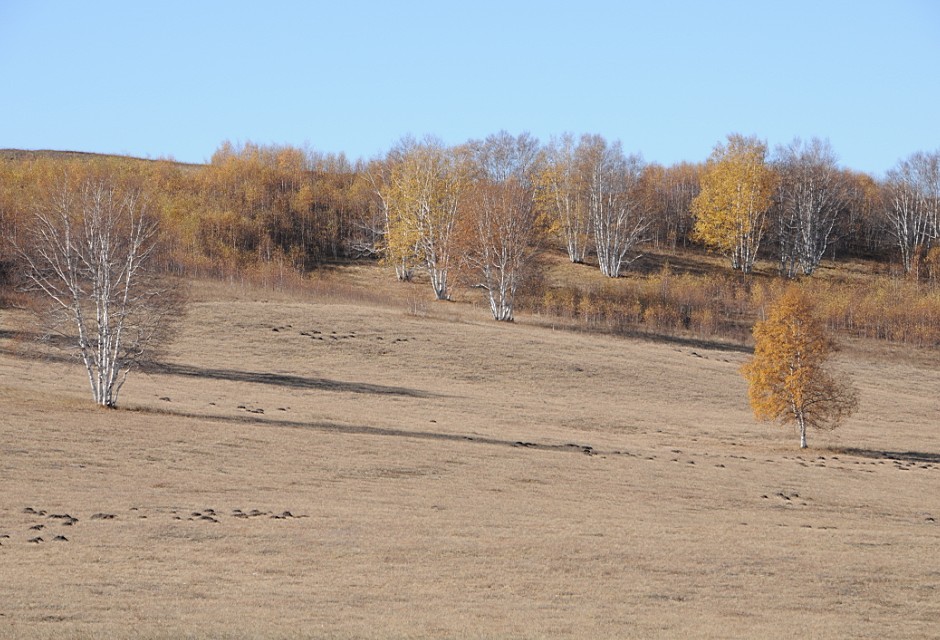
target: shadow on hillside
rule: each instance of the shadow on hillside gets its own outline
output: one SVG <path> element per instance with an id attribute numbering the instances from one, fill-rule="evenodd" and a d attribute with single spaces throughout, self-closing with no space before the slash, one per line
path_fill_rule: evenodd
<path id="1" fill-rule="evenodd" d="M 74 340 L 62 335 L 42 335 L 37 332 L 0 329 L 0 340 L 6 340 L 6 344 L 0 345 L 0 353 L 16 358 L 25 360 L 64 364 L 73 364 L 81 361 Z"/>
<path id="2" fill-rule="evenodd" d="M 894 451 L 851 448 L 841 448 L 834 451 L 842 454 L 881 460 L 893 460 L 910 462 L 931 463 L 940 464 L 940 454 L 936 453 L 909 451 L 904 452 Z"/>
<path id="3" fill-rule="evenodd" d="M 619 335 L 655 343 L 691 347 L 710 350 L 748 354 L 753 354 L 754 350 L 752 346 L 702 338 L 694 338 L 638 331 L 625 331 L 618 334 Z"/>
<path id="4" fill-rule="evenodd" d="M 602 328 L 581 326 L 571 319 L 558 320 L 548 316 L 530 315 L 527 321 L 534 326 L 550 327 L 554 330 L 562 330 L 591 335 L 610 336 L 632 339 L 650 343 L 687 347 L 724 352 L 729 352 L 747 354 L 753 354 L 754 350 L 753 346 L 739 342 L 724 341 L 716 339 L 677 336 L 634 329 L 625 329 L 613 331 Z"/>
<path id="5" fill-rule="evenodd" d="M 404 396 L 414 398 L 424 398 L 443 397 L 437 394 L 414 389 L 355 382 L 348 382 L 319 378 L 306 377 L 284 374 L 226 369 L 209 369 L 177 364 L 153 363 L 142 367 L 145 372 L 236 382 L 242 382 L 303 389 L 364 394 Z"/>
<path id="6" fill-rule="evenodd" d="M 235 382 L 243 382 L 293 388 L 337 392 L 408 397 L 426 399 L 447 397 L 444 395 L 415 389 L 364 383 L 339 381 L 323 378 L 314 378 L 283 374 L 225 369 L 208 369 L 176 364 L 157 362 L 143 362 L 133 368 L 151 374 L 161 374 Z M 22 359 L 69 365 L 81 363 L 77 353 L 51 353 L 5 347 L 0 347 L 0 353 Z M 22 337 L 21 333 L 0 330 L 0 339 Z M 66 346 L 72 346 L 66 341 Z"/>
<path id="7" fill-rule="evenodd" d="M 133 407 L 124 410 L 135 412 L 174 416 L 178 417 L 241 424 L 297 429 L 302 429 L 327 433 L 353 435 L 366 435 L 424 440 L 458 442 L 462 443 L 548 451 L 579 453 L 590 455 L 595 455 L 605 452 L 595 451 L 592 446 L 572 443 L 560 444 L 546 444 L 503 439 L 433 431 L 424 431 L 332 423 L 328 422 L 305 422 L 243 416 L 228 416 L 177 411 L 162 409 L 157 410 L 141 407 Z M 617 451 L 612 454 L 624 454 Z"/>
<path id="8" fill-rule="evenodd" d="M 706 275 L 714 272 L 714 266 L 699 257 L 699 254 L 691 249 L 686 249 L 689 253 L 662 254 L 654 253 L 645 254 L 635 261 L 629 268 L 630 272 L 646 275 L 660 273 L 667 263 L 672 273 L 677 274 Z"/>

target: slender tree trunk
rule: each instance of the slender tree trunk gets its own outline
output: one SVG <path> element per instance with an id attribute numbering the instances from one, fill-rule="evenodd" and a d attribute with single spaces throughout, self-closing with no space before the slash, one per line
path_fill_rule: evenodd
<path id="1" fill-rule="evenodd" d="M 801 411 L 798 415 L 798 420 L 800 431 L 800 448 L 803 449 L 807 448 L 806 426 L 804 417 Z"/>
<path id="2" fill-rule="evenodd" d="M 447 280 L 448 278 L 447 269 L 429 267 L 428 271 L 430 275 L 432 287 L 437 300 L 446 301 L 450 299 L 450 294 Z"/>

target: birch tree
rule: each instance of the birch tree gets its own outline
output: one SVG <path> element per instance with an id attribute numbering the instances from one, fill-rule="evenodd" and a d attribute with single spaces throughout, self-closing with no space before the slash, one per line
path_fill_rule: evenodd
<path id="1" fill-rule="evenodd" d="M 850 197 L 848 181 L 838 167 L 836 157 L 829 143 L 816 138 L 805 144 L 798 137 L 788 146 L 778 147 L 774 164 L 779 178 L 777 194 L 777 229 L 781 272 L 788 277 L 794 277 L 798 268 L 804 275 L 811 275 L 819 265 L 827 249 L 835 241 L 834 230 L 841 216 L 846 213 Z"/>
<path id="2" fill-rule="evenodd" d="M 541 156 L 538 141 L 527 134 L 514 137 L 502 131 L 482 142 L 470 144 L 475 179 L 462 220 L 465 251 L 464 257 L 474 277 L 473 284 L 485 291 L 494 319 L 501 321 L 513 321 L 516 294 L 528 275 L 537 249 L 536 242 L 540 225 L 534 197 L 534 182 Z"/>
<path id="3" fill-rule="evenodd" d="M 644 164 L 638 155 L 624 156 L 619 140 L 609 145 L 601 136 L 582 136 L 577 152 L 582 174 L 585 178 L 588 208 L 600 270 L 606 276 L 613 278 L 619 277 L 622 266 L 635 260 L 639 255 L 632 255 L 638 244 L 644 240 L 650 221 L 643 204 L 639 186 Z"/>
<path id="4" fill-rule="evenodd" d="M 459 259 L 457 224 L 462 199 L 466 194 L 467 168 L 465 159 L 457 149 L 447 148 L 437 140 L 429 139 L 419 143 L 409 143 L 391 169 L 388 182 L 383 191 L 383 198 L 388 214 L 387 250 L 391 260 L 405 268 L 415 264 L 423 267 L 428 274 L 436 299 L 450 300 L 450 276 Z"/>
<path id="5" fill-rule="evenodd" d="M 746 274 L 752 271 L 766 226 L 767 212 L 771 205 L 775 184 L 775 175 L 766 162 L 766 145 L 755 138 L 732 133 L 725 144 L 717 145 L 710 157 L 701 176 L 701 189 L 691 206 L 695 221 L 694 236 L 697 240 L 729 257 L 733 269 L 739 269 Z"/>
<path id="6" fill-rule="evenodd" d="M 917 152 L 904 160 L 899 161 L 895 168 L 888 172 L 885 185 L 885 214 L 889 223 L 889 228 L 901 255 L 902 265 L 906 273 L 912 272 L 918 254 L 925 254 L 940 237 L 940 164 L 940 151 L 930 153 Z"/>
<path id="7" fill-rule="evenodd" d="M 807 448 L 807 428 L 832 429 L 857 409 L 857 394 L 848 383 L 835 375 L 827 364 L 833 350 L 833 343 L 826 334 L 823 324 L 814 315 L 807 297 L 797 287 L 790 287 L 772 307 L 766 320 L 758 323 L 754 326 L 755 347 L 753 359 L 742 367 L 742 373 L 749 385 L 748 392 L 751 406 L 758 420 L 796 423 L 799 430 L 801 448 Z"/>
<path id="8" fill-rule="evenodd" d="M 166 286 L 152 269 L 158 245 L 158 226 L 145 193 L 133 182 L 108 168 L 90 170 L 73 164 L 45 176 L 40 196 L 34 203 L 16 250 L 24 265 L 25 288 L 36 294 L 36 308 L 48 332 L 65 337 L 85 366 L 94 401 L 100 406 L 115 408 L 120 390 L 132 368 L 161 345 L 181 310 L 178 288 Z"/>
<path id="9" fill-rule="evenodd" d="M 388 209 L 383 198 L 383 187 L 387 181 L 387 171 L 388 165 L 384 160 L 376 159 L 367 163 L 357 162 L 355 179 L 350 187 L 349 199 L 353 204 L 352 219 L 347 243 L 350 257 L 357 258 L 382 258 L 385 253 L 385 237 L 388 221 Z"/>
<path id="10" fill-rule="evenodd" d="M 586 192 L 576 153 L 577 147 L 574 138 L 571 134 L 565 134 L 559 138 L 551 141 L 546 151 L 544 165 L 537 178 L 537 198 L 539 209 L 552 220 L 563 236 L 568 257 L 571 262 L 577 264 L 583 263 L 590 249 L 591 235 L 591 223 L 585 196 Z"/>

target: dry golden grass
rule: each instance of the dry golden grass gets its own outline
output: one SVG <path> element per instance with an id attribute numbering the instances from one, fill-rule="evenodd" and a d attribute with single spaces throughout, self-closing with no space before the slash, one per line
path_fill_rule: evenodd
<path id="1" fill-rule="evenodd" d="M 78 367 L 28 358 L 8 339 L 0 339 L 0 483 L 0 625 L 0 638 L 316 638 L 936 637 L 940 624 L 940 445 L 937 362 L 862 342 L 839 355 L 861 391 L 861 410 L 841 431 L 810 435 L 810 451 L 799 452 L 794 431 L 753 423 L 739 371 L 745 352 L 552 331 L 527 322 L 497 326 L 480 307 L 429 302 L 420 314 L 410 305 L 428 294 L 400 284 L 385 298 L 354 294 L 375 275 L 364 271 L 347 291 L 339 280 L 310 297 L 211 284 L 199 287 L 182 333 L 161 370 L 131 375 L 116 412 L 92 408 Z M 0 329 L 9 329 L 17 318 L 3 312 Z"/>

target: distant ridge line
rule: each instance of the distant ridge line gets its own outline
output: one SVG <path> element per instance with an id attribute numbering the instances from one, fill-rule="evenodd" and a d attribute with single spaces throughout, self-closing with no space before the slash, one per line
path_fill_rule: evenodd
<path id="1" fill-rule="evenodd" d="M 127 155 L 80 151 L 41 149 L 32 150 L 8 148 L 2 148 L 0 152 L 0 160 L 7 161 L 19 161 L 40 158 L 83 159 L 101 159 L 110 158 L 146 162 L 169 162 L 176 165 L 192 167 L 204 166 L 200 163 L 193 163 L 178 161 L 174 159 L 148 158 Z"/>

